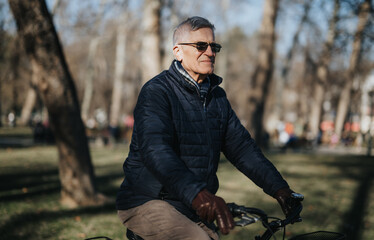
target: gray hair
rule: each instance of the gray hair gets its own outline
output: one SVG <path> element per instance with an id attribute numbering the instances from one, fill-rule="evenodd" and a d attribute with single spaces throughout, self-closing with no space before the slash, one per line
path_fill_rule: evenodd
<path id="1" fill-rule="evenodd" d="M 187 32 L 191 31 L 195 31 L 202 28 L 210 28 L 213 32 L 214 35 L 215 26 L 205 18 L 197 16 L 193 16 L 185 20 L 178 25 L 175 29 L 173 35 L 173 45 L 176 45 L 182 36 L 183 35 Z"/>

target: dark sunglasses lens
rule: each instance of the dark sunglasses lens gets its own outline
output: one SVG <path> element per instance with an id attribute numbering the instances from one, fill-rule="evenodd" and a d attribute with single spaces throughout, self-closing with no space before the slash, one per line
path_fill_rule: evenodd
<path id="1" fill-rule="evenodd" d="M 196 48 L 200 51 L 205 51 L 207 49 L 208 45 L 208 43 L 204 42 L 197 42 L 196 44 Z"/>
<path id="2" fill-rule="evenodd" d="M 206 51 L 209 45 L 211 46 L 212 51 L 216 53 L 220 51 L 221 47 L 221 45 L 216 43 L 211 43 L 209 44 L 205 42 L 197 42 L 196 45 L 197 50 L 202 51 Z"/>
<path id="3" fill-rule="evenodd" d="M 216 52 L 220 52 L 221 47 L 222 46 L 216 43 L 211 43 L 210 45 L 212 49 L 212 51 L 218 53 Z"/>

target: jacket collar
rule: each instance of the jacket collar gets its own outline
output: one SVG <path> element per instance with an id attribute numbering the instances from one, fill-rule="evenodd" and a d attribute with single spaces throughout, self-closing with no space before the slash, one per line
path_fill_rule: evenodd
<path id="1" fill-rule="evenodd" d="M 199 86 L 196 81 L 192 79 L 192 78 L 184 69 L 180 62 L 174 59 L 169 69 L 169 71 L 174 78 L 185 87 L 190 90 L 195 91 L 199 91 Z M 208 76 L 210 81 L 211 89 L 215 88 L 217 86 L 222 83 L 222 78 L 214 74 L 212 74 Z"/>

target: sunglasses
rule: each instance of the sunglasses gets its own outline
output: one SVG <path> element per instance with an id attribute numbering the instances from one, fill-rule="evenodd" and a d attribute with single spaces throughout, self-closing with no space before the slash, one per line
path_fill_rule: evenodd
<path id="1" fill-rule="evenodd" d="M 189 45 L 194 47 L 199 51 L 206 51 L 208 47 L 209 46 L 210 46 L 213 52 L 216 53 L 220 52 L 220 51 L 222 47 L 220 44 L 216 43 L 198 42 L 194 43 L 178 43 L 178 45 Z"/>

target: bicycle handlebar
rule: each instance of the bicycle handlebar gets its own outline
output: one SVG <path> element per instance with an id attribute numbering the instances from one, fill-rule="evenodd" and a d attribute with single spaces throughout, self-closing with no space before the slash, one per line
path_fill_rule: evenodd
<path id="1" fill-rule="evenodd" d="M 274 221 L 268 222 L 268 215 L 264 211 L 260 209 L 247 207 L 238 205 L 234 203 L 227 203 L 228 207 L 234 218 L 239 218 L 239 220 L 235 221 L 236 226 L 240 226 L 242 227 L 256 222 L 260 220 L 264 226 L 267 230 L 264 234 L 262 239 L 269 239 L 274 233 L 287 225 L 302 221 L 300 214 L 302 210 L 302 204 L 297 204 L 293 211 L 284 219 L 274 218 L 273 217 Z M 302 194 L 292 193 L 291 197 L 295 203 L 300 203 L 304 198 Z"/>

